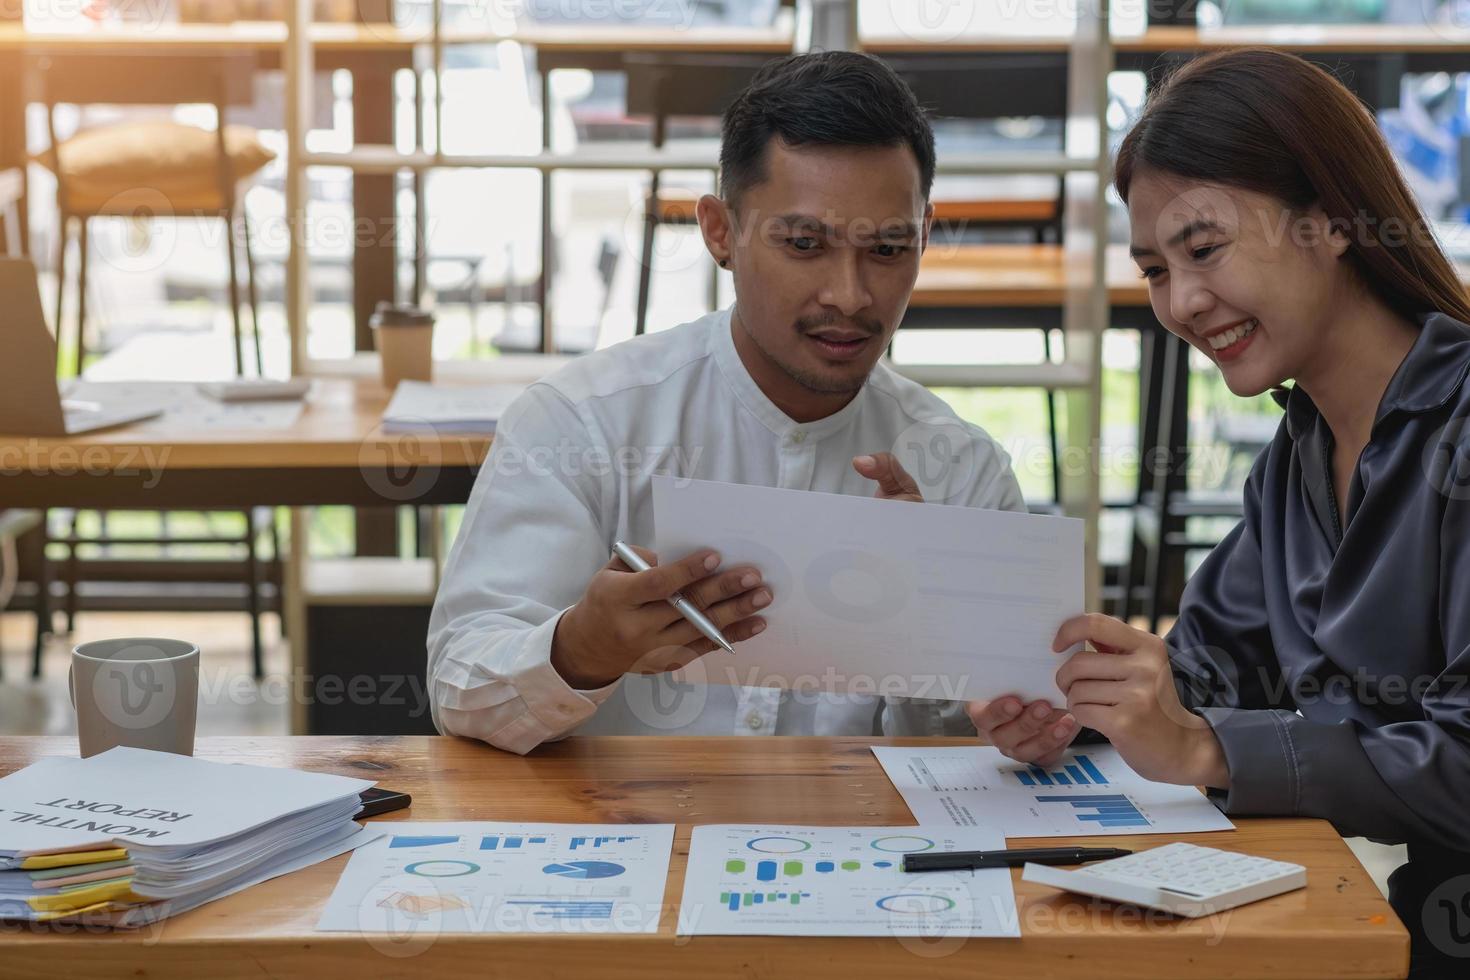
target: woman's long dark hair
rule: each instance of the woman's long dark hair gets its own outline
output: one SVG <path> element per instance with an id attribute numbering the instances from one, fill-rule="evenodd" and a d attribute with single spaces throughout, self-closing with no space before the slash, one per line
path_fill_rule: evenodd
<path id="1" fill-rule="evenodd" d="M 1346 255 L 1363 284 L 1393 310 L 1408 319 L 1436 310 L 1470 323 L 1470 302 L 1454 268 L 1434 239 L 1372 116 L 1353 94 L 1326 71 L 1294 55 L 1268 49 L 1239 49 L 1200 57 L 1177 69 L 1150 97 L 1139 120 L 1123 140 L 1115 164 L 1115 186 L 1126 205 L 1132 178 L 1141 170 L 1273 196 L 1295 212 L 1318 206 L 1352 240 Z"/>

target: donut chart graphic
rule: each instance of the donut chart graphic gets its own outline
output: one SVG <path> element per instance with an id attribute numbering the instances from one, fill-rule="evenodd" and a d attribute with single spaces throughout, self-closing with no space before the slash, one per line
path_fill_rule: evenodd
<path id="1" fill-rule="evenodd" d="M 438 878 L 457 877 L 472 874 L 481 870 L 480 865 L 468 861 L 456 860 L 424 860 L 409 864 L 404 869 L 406 873 L 423 877 Z"/>
<path id="2" fill-rule="evenodd" d="M 918 893 L 901 893 L 879 898 L 875 904 L 881 910 L 895 914 L 918 915 L 940 914 L 952 910 L 957 905 L 954 900 L 942 895 Z"/>
<path id="3" fill-rule="evenodd" d="M 924 851 L 932 849 L 936 846 L 934 841 L 925 837 L 909 835 L 893 835 L 875 839 L 871 843 L 871 847 L 880 851 L 892 853 L 908 853 Z"/>
<path id="4" fill-rule="evenodd" d="M 799 853 L 808 850 L 812 847 L 810 842 L 795 838 L 776 836 L 769 836 L 752 839 L 746 845 L 748 849 L 762 853 L 785 854 Z"/>

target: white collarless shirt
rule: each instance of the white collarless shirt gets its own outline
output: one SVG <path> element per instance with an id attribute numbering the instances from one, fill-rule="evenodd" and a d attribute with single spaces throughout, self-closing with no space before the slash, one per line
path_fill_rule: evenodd
<path id="1" fill-rule="evenodd" d="M 441 733 L 473 737 L 518 754 L 568 734 L 790 735 L 973 734 L 959 703 L 852 695 L 816 694 L 687 682 L 700 672 L 698 662 L 674 675 L 629 674 L 598 691 L 572 689 L 549 663 L 552 638 L 561 613 L 579 601 L 591 576 L 607 562 L 616 539 L 651 548 L 654 538 L 652 475 L 870 496 L 877 486 L 852 470 L 853 456 L 894 451 L 918 482 L 927 502 L 1021 511 L 1025 505 L 1006 454 L 983 430 L 962 421 L 937 396 L 879 364 L 848 406 L 813 423 L 796 423 L 768 399 L 746 370 L 733 344 L 730 310 L 589 354 L 527 389 L 500 419 L 490 455 L 478 475 L 436 599 L 428 634 L 428 674 L 433 718 Z"/>

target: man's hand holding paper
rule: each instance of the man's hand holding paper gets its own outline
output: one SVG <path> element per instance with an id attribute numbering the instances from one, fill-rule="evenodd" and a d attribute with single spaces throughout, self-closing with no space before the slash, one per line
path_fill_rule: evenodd
<path id="1" fill-rule="evenodd" d="M 661 567 L 654 552 L 635 549 L 652 568 L 635 572 L 615 556 L 591 579 L 583 598 L 560 619 L 553 641 L 551 663 L 570 684 L 585 690 L 606 686 L 628 672 L 657 673 L 678 669 L 716 647 L 666 601 L 673 594 L 682 592 L 734 642 L 758 635 L 766 625 L 755 613 L 770 603 L 772 597 L 755 568 L 741 564 L 719 572 L 720 556 L 707 548 L 697 548 L 679 560 Z"/>

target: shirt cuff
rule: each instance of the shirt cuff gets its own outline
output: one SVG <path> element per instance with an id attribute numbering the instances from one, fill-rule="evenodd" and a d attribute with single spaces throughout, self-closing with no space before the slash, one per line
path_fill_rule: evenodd
<path id="1" fill-rule="evenodd" d="M 510 670 L 508 678 L 535 718 L 551 732 L 564 732 L 589 718 L 596 710 L 617 689 L 621 679 L 599 688 L 585 691 L 572 688 L 551 663 L 551 648 L 557 625 L 564 611 L 532 629 Z"/>
<path id="2" fill-rule="evenodd" d="M 1200 708 L 1197 713 L 1210 724 L 1224 752 L 1230 781 L 1228 791 L 1211 790 L 1210 797 L 1225 813 L 1297 816 L 1300 798 L 1300 775 L 1295 750 L 1288 727 L 1275 709 Z"/>

